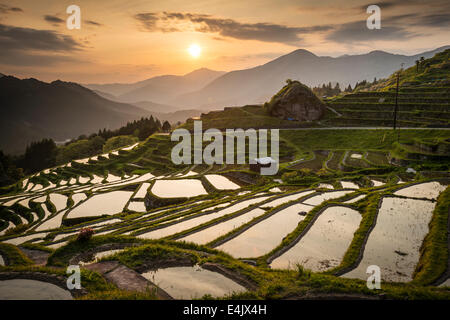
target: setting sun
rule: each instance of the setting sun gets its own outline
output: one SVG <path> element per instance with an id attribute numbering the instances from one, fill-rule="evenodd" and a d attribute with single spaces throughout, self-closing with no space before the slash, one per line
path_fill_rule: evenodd
<path id="1" fill-rule="evenodd" d="M 188 49 L 189 54 L 193 57 L 196 58 L 198 58 L 200 55 L 202 50 L 200 46 L 196 44 L 192 44 Z"/>

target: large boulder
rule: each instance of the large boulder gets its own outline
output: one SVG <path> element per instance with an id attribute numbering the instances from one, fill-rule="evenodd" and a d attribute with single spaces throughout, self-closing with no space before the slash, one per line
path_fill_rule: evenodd
<path id="1" fill-rule="evenodd" d="M 273 116 L 279 117 L 284 119 L 302 121 L 310 121 L 319 120 L 323 115 L 325 111 L 325 105 L 307 86 L 297 81 L 288 80 L 286 85 L 265 105 L 269 113 Z"/>

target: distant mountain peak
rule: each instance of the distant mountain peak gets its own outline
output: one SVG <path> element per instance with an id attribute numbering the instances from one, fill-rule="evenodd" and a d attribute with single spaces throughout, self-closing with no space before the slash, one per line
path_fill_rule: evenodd
<path id="1" fill-rule="evenodd" d="M 192 76 L 195 75 L 208 74 L 225 73 L 222 71 L 218 71 L 214 70 L 204 67 L 197 69 L 190 72 L 184 75 L 186 77 Z"/>
<path id="2" fill-rule="evenodd" d="M 318 56 L 313 53 L 305 49 L 298 49 L 296 50 L 295 50 L 289 54 L 287 55 L 307 56 L 311 56 L 316 57 Z"/>

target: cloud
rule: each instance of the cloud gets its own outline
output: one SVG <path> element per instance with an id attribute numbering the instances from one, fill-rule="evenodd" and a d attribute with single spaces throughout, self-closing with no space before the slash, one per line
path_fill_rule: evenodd
<path id="1" fill-rule="evenodd" d="M 345 43 L 380 41 L 378 40 L 386 41 L 401 41 L 406 40 L 419 35 L 406 30 L 402 27 L 398 26 L 384 26 L 382 19 L 381 29 L 367 29 L 366 20 L 358 21 L 346 23 L 336 27 L 335 30 L 330 33 L 325 38 L 334 42 Z"/>
<path id="2" fill-rule="evenodd" d="M 139 13 L 133 17 L 140 22 L 141 26 L 145 31 L 152 32 L 176 32 L 191 31 L 214 34 L 218 36 L 243 40 L 256 40 L 266 42 L 272 42 L 290 44 L 299 44 L 302 39 L 301 35 L 306 33 L 319 32 L 330 30 L 330 26 L 291 27 L 284 25 L 268 23 L 242 23 L 232 19 L 226 19 L 214 17 L 210 15 L 202 14 L 167 12 L 160 13 Z"/>
<path id="3" fill-rule="evenodd" d="M 49 15 L 45 15 L 44 18 L 44 20 L 52 24 L 52 25 L 56 25 L 61 24 L 65 22 L 66 21 L 56 16 Z"/>
<path id="4" fill-rule="evenodd" d="M 84 20 L 84 23 L 94 26 L 101 27 L 99 26 L 103 26 L 103 24 L 97 22 L 92 20 Z"/>
<path id="5" fill-rule="evenodd" d="M 450 13 L 437 13 L 435 14 L 431 14 L 423 16 L 418 19 L 418 23 L 422 26 L 430 27 L 435 28 L 443 28 L 447 29 L 450 25 Z"/>
<path id="6" fill-rule="evenodd" d="M 17 12 L 23 12 L 23 10 L 21 8 L 17 7 L 13 7 L 3 4 L 0 3 L 0 14 L 14 13 Z"/>
<path id="7" fill-rule="evenodd" d="M 0 42 L 2 63 L 18 65 L 22 63 L 28 65 L 33 64 L 42 65 L 48 63 L 60 61 L 67 61 L 71 59 L 67 54 L 77 51 L 83 50 L 83 45 L 70 36 L 60 34 L 50 30 L 40 30 L 29 28 L 16 27 L 0 24 Z"/>

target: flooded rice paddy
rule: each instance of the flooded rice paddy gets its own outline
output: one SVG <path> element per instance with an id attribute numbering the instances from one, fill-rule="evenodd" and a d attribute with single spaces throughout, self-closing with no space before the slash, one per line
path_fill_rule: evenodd
<path id="1" fill-rule="evenodd" d="M 325 271 L 339 265 L 343 257 L 353 238 L 354 233 L 359 226 L 361 219 L 359 212 L 346 207 L 335 206 L 328 208 L 322 212 L 312 226 L 296 245 L 280 256 L 271 262 L 271 267 L 284 269 L 295 268 L 297 263 L 312 271 L 319 272 Z"/>
<path id="2" fill-rule="evenodd" d="M 381 270 L 381 278 L 385 281 L 407 282 L 412 280 L 412 275 L 419 260 L 420 248 L 424 238 L 428 232 L 428 224 L 430 222 L 435 203 L 424 200 L 406 199 L 390 197 L 384 197 L 377 218 L 375 227 L 370 234 L 364 250 L 362 260 L 357 268 L 342 276 L 352 278 L 367 279 L 366 268 L 371 265 L 378 265 Z"/>
<path id="3" fill-rule="evenodd" d="M 69 218 L 74 218 L 105 215 L 111 215 L 116 214 L 122 212 L 126 204 L 130 198 L 133 192 L 127 191 L 113 191 L 108 193 L 98 194 L 93 196 L 70 211 L 68 215 Z"/>
<path id="4" fill-rule="evenodd" d="M 237 293 L 247 291 L 244 287 L 224 276 L 216 272 L 209 271 L 198 266 L 192 267 L 176 267 L 160 269 L 142 274 L 145 278 L 157 285 L 164 290 L 175 299 L 191 299 L 200 298 L 207 294 L 216 297 L 221 297 L 235 292 Z"/>
<path id="5" fill-rule="evenodd" d="M 158 197 L 163 198 L 172 198 L 189 197 L 193 197 L 201 195 L 206 195 L 207 193 L 200 180 L 192 179 L 185 179 L 181 180 L 157 180 L 153 186 L 151 192 Z"/>
<path id="6" fill-rule="evenodd" d="M 240 188 L 240 186 L 231 181 L 227 178 L 223 176 L 215 174 L 208 174 L 210 175 L 205 175 L 205 177 L 216 189 L 223 190 L 235 190 Z"/>
<path id="7" fill-rule="evenodd" d="M 14 279 L 12 280 L 4 280 L 0 281 L 0 300 L 72 300 L 72 296 L 68 290 L 65 290 L 53 284 L 47 282 L 25 279 Z"/>
<path id="8" fill-rule="evenodd" d="M 308 212 L 314 207 L 303 204 L 295 204 L 280 211 L 258 223 L 234 238 L 217 247 L 217 249 L 222 250 L 237 258 L 252 257 L 258 257 L 267 253 L 279 244 L 285 236 L 292 232 L 305 217 L 304 215 L 300 215 L 301 212 Z"/>

